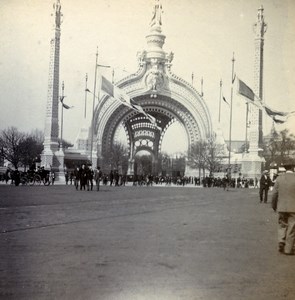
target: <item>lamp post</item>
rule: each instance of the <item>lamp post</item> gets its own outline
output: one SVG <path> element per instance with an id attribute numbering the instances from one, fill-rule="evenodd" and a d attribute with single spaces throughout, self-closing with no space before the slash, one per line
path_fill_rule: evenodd
<path id="1" fill-rule="evenodd" d="M 103 65 L 99 65 L 98 62 L 98 46 L 97 48 L 96 57 L 95 68 L 95 72 L 94 85 L 93 94 L 92 113 L 91 131 L 91 137 L 90 154 L 90 161 L 92 165 L 93 147 L 94 129 L 94 110 L 95 106 L 96 90 L 97 71 L 98 67 L 101 67 L 110 68 L 110 66 Z M 99 101 L 99 92 L 97 97 L 98 99 Z M 85 91 L 91 92 L 87 89 Z"/>

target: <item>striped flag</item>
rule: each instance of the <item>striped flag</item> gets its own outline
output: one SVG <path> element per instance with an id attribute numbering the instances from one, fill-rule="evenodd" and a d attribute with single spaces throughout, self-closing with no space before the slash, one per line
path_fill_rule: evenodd
<path id="1" fill-rule="evenodd" d="M 158 126 L 155 118 L 149 114 L 145 112 L 141 106 L 137 104 L 132 103 L 132 99 L 121 89 L 120 89 L 114 85 L 103 76 L 102 75 L 101 84 L 101 90 L 103 91 L 113 98 L 120 101 L 123 105 L 127 106 L 132 109 L 144 115 L 157 129 L 161 131 L 163 129 L 162 128 Z"/>
<path id="2" fill-rule="evenodd" d="M 289 112 L 283 112 L 271 109 L 269 106 L 264 105 L 265 112 L 266 112 L 268 116 L 269 116 L 273 119 L 275 123 L 282 124 L 286 122 L 288 118 L 295 114 L 295 111 Z"/>
<path id="3" fill-rule="evenodd" d="M 121 101 L 122 103 L 123 104 L 131 108 L 132 108 L 131 101 L 130 97 L 121 89 L 120 89 L 115 86 L 103 76 L 102 75 L 101 84 L 101 89 L 106 93 L 115 99 Z"/>

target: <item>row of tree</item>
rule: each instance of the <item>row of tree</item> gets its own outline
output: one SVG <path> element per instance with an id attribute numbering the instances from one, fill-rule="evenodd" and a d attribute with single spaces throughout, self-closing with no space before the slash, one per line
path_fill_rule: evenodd
<path id="1" fill-rule="evenodd" d="M 19 131 L 16 127 L 9 127 L 9 128 L 2 130 L 0 134 L 0 156 L 2 160 L 6 160 L 12 164 L 16 168 L 20 166 L 30 166 L 35 163 L 40 161 L 40 156 L 43 150 L 44 134 L 42 131 L 37 129 L 29 133 Z M 63 146 L 66 148 L 72 145 L 71 144 L 63 140 Z"/>
<path id="2" fill-rule="evenodd" d="M 41 131 L 37 130 L 29 134 L 22 132 L 18 131 L 18 129 L 14 127 L 10 127 L 1 131 L 0 140 L 1 158 L 10 162 L 16 169 L 20 164 L 25 166 L 30 165 L 39 160 L 40 160 L 40 155 L 43 149 L 43 134 Z"/>
<path id="3" fill-rule="evenodd" d="M 263 155 L 266 161 L 266 168 L 268 168 L 275 165 L 280 166 L 286 164 L 295 164 L 295 138 L 294 134 L 292 134 L 286 129 L 278 132 L 273 129 L 270 134 L 264 139 L 263 150 Z"/>

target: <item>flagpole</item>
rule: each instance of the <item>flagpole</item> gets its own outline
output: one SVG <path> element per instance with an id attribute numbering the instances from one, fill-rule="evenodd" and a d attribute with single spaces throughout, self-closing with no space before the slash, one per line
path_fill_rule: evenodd
<path id="1" fill-rule="evenodd" d="M 249 108 L 249 104 L 247 101 L 246 106 L 246 125 L 245 140 L 245 153 L 249 152 L 248 151 L 247 145 L 248 139 L 248 122 Z"/>
<path id="2" fill-rule="evenodd" d="M 86 119 L 86 113 L 87 99 L 87 87 L 88 89 L 87 85 L 88 79 L 88 75 L 86 72 L 85 83 L 85 102 L 84 115 L 84 119 Z"/>
<path id="3" fill-rule="evenodd" d="M 64 91 L 64 80 L 62 83 L 62 91 L 61 100 L 62 98 L 61 104 L 62 108 L 61 113 L 61 134 L 60 149 L 63 149 L 63 111 L 64 107 L 63 107 Z"/>
<path id="4" fill-rule="evenodd" d="M 192 82 L 192 87 L 194 84 L 194 73 L 192 72 L 191 76 Z"/>
<path id="5" fill-rule="evenodd" d="M 235 62 L 234 53 L 233 51 L 232 66 L 232 78 L 231 83 L 232 81 L 231 88 L 231 94 L 230 111 L 230 120 L 229 137 L 229 155 L 228 159 L 229 167 L 229 178 L 231 178 L 231 149 L 232 127 L 232 110 L 233 94 L 233 90 L 234 72 L 234 64 Z"/>
<path id="6" fill-rule="evenodd" d="M 220 124 L 221 109 L 221 104 L 222 90 L 222 80 L 220 80 L 220 90 L 219 105 L 219 116 L 218 121 Z"/>
<path id="7" fill-rule="evenodd" d="M 93 144 L 94 128 L 94 115 L 95 99 L 96 87 L 97 73 L 97 69 L 98 63 L 97 65 L 98 59 L 98 46 L 97 49 L 96 55 L 95 72 L 94 84 L 93 95 L 92 112 L 91 135 L 91 139 L 90 152 L 90 161 L 92 165 L 92 158 Z"/>

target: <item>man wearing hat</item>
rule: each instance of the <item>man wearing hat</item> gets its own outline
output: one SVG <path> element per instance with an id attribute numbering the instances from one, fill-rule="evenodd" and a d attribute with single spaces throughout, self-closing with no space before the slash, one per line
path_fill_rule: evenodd
<path id="1" fill-rule="evenodd" d="M 292 172 L 292 165 L 287 165 L 289 166 L 284 166 L 286 170 L 286 174 L 280 174 L 276 180 L 273 193 L 272 200 L 272 207 L 274 211 L 278 211 L 278 232 L 279 252 L 283 253 L 287 255 L 294 255 L 295 233 L 295 173 Z"/>
<path id="2" fill-rule="evenodd" d="M 269 176 L 269 174 L 267 170 L 265 170 L 262 175 L 260 179 L 260 194 L 259 192 L 260 198 L 260 203 L 265 202 L 263 203 L 267 203 L 268 195 L 268 191 L 270 187 L 272 184 L 272 182 Z M 263 196 L 264 194 L 264 198 L 263 200 Z"/>

